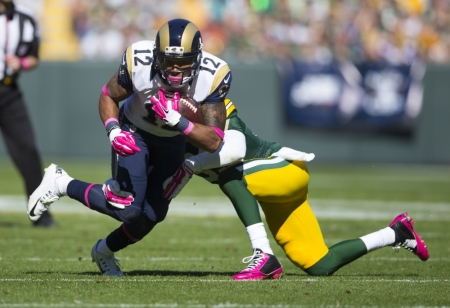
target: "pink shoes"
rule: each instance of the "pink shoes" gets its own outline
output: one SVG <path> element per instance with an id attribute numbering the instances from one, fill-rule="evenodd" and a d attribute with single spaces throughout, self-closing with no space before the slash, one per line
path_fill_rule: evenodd
<path id="1" fill-rule="evenodd" d="M 281 277 L 283 271 L 282 267 L 280 263 L 274 255 L 268 254 L 257 248 L 256 247 L 252 256 L 247 257 L 242 260 L 243 263 L 251 263 L 244 270 L 237 274 L 233 276 L 233 280 L 254 280 L 273 279 L 277 279 Z"/>
<path id="2" fill-rule="evenodd" d="M 399 215 L 391 222 L 389 226 L 394 230 L 395 234 L 395 243 L 392 245 L 394 250 L 398 251 L 402 247 L 410 251 L 419 257 L 422 261 L 426 261 L 429 257 L 429 253 L 427 247 L 422 239 L 418 234 L 413 228 L 414 223 L 410 217 L 409 217 L 407 212 L 406 212 Z"/>

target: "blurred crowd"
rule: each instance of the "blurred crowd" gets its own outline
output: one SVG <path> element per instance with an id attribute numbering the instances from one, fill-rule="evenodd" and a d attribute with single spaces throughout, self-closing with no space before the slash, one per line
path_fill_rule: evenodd
<path id="1" fill-rule="evenodd" d="M 394 64 L 410 63 L 419 57 L 429 63 L 450 63 L 450 0 L 231 0 L 70 0 L 73 30 L 78 38 L 81 57 L 87 59 L 98 59 L 105 60 L 118 59 L 129 44 L 142 39 L 154 39 L 158 28 L 167 20 L 178 17 L 189 19 L 199 27 L 204 37 L 204 49 L 225 59 L 230 62 L 257 62 L 268 58 L 295 59 L 325 63 L 335 60 L 349 60 L 355 63 L 363 61 L 384 61 Z"/>

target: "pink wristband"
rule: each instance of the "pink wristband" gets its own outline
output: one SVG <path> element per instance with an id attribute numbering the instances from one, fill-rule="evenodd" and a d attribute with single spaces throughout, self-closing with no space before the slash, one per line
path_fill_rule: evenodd
<path id="1" fill-rule="evenodd" d="M 109 97 L 109 94 L 107 89 L 106 84 L 105 84 L 102 89 L 102 92 L 104 95 Z"/>
<path id="2" fill-rule="evenodd" d="M 188 134 L 193 130 L 194 126 L 195 125 L 191 122 L 189 122 L 189 124 L 187 128 L 184 131 L 180 132 L 184 135 L 187 135 Z"/>
<path id="3" fill-rule="evenodd" d="M 24 58 L 20 58 L 21 67 L 23 70 L 27 70 L 29 69 L 31 65 L 30 66 L 30 62 L 27 58 L 23 57 Z"/>
<path id="4" fill-rule="evenodd" d="M 107 119 L 104 123 L 105 128 L 110 122 L 115 122 L 119 123 L 119 120 L 115 118 L 111 118 Z"/>
<path id="5" fill-rule="evenodd" d="M 221 139 L 223 140 L 224 136 L 224 132 L 219 128 L 214 126 L 212 126 L 212 128 Z"/>

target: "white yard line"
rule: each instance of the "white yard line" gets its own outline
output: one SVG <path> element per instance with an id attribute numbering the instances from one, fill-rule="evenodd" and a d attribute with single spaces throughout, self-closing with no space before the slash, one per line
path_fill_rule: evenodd
<path id="1" fill-rule="evenodd" d="M 408 212 L 416 220 L 450 220 L 450 203 L 412 202 L 407 202 L 371 200 L 345 200 L 323 199 L 311 199 L 310 204 L 318 218 L 353 219 L 391 219 L 396 215 L 402 212 Z M 217 216 L 221 217 L 228 216 L 236 216 L 236 213 L 230 201 L 225 197 L 186 197 L 175 199 L 170 203 L 169 216 L 195 216 L 200 217 Z M 63 197 L 51 206 L 51 211 L 55 213 L 93 213 L 82 204 L 67 197 Z M 0 197 L 0 211 L 19 212 L 23 212 L 26 216 L 26 204 L 27 200 L 22 196 L 6 196 L 4 195 Z"/>

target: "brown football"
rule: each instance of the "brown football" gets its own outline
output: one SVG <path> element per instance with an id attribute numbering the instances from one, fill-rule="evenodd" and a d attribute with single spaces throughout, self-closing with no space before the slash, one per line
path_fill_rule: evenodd
<path id="1" fill-rule="evenodd" d="M 178 111 L 181 115 L 187 119 L 192 122 L 201 124 L 203 123 L 203 119 L 201 109 L 199 104 L 187 94 L 182 94 L 179 100 L 178 105 Z"/>

